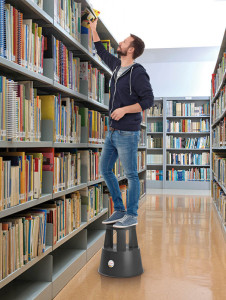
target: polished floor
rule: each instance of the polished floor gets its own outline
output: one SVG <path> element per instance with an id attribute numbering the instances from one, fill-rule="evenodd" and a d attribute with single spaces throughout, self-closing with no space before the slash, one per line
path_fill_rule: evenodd
<path id="1" fill-rule="evenodd" d="M 222 233 L 220 225 L 209 196 L 182 195 L 148 195 L 139 210 L 139 223 L 137 227 L 138 240 L 141 251 L 144 273 L 140 276 L 132 278 L 120 279 L 101 276 L 97 271 L 99 266 L 101 251 L 96 254 L 87 264 L 65 287 L 57 296 L 55 300 L 73 299 L 84 300 L 180 300 L 222 300 L 226 299 L 226 241 Z"/>

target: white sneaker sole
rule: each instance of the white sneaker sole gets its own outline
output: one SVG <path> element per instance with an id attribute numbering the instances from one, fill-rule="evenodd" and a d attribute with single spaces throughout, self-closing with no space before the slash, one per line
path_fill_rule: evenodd
<path id="1" fill-rule="evenodd" d="M 121 225 L 113 225 L 114 228 L 125 228 L 134 226 L 138 224 L 138 221 L 137 223 L 125 226 Z"/>

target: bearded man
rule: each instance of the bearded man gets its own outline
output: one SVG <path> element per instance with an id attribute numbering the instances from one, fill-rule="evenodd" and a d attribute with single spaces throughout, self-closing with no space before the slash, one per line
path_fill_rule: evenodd
<path id="1" fill-rule="evenodd" d="M 132 34 L 119 44 L 117 51 L 121 59 L 118 58 L 108 52 L 103 45 L 96 30 L 97 22 L 97 18 L 94 22 L 90 22 L 90 26 L 97 53 L 113 73 L 111 78 L 110 91 L 109 116 L 109 130 L 106 136 L 100 160 L 100 171 L 112 196 L 114 207 L 114 212 L 108 219 L 101 222 L 104 224 L 114 224 L 113 227 L 120 228 L 124 228 L 138 224 L 137 219 L 138 213 L 137 213 L 140 194 L 140 184 L 137 169 L 137 156 L 142 117 L 141 112 L 154 105 L 154 97 L 149 77 L 143 66 L 135 62 L 135 59 L 143 53 L 145 46 L 144 42 L 138 37 Z M 128 180 L 128 188 L 127 211 L 125 209 L 122 199 L 118 181 L 112 170 L 118 157 L 122 164 L 126 176 Z"/>

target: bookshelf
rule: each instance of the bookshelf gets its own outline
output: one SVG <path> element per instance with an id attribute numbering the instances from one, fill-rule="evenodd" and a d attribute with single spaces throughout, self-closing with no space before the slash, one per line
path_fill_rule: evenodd
<path id="1" fill-rule="evenodd" d="M 109 204 L 103 196 L 103 209 L 93 217 L 89 219 L 85 204 L 81 208 L 81 223 L 79 227 L 74 229 L 68 234 L 62 237 L 53 244 L 53 224 L 47 223 L 46 229 L 45 250 L 40 254 L 9 274 L 0 281 L 0 299 L 13 299 L 17 298 L 24 299 L 53 299 L 69 281 L 91 258 L 102 246 L 104 241 L 105 227 L 101 222 L 109 216 Z M 76 101 L 76 105 L 100 112 L 107 116 L 109 100 L 106 94 L 102 104 L 88 95 L 88 83 L 81 81 L 80 90 L 72 89 L 56 81 L 53 75 L 53 61 L 43 61 L 43 75 L 30 70 L 12 61 L 0 56 L 0 75 L 16 81 L 32 81 L 34 89 L 38 90 L 38 95 L 53 95 L 60 93 L 62 97 L 67 97 Z M 10 0 L 6 2 L 22 12 L 24 19 L 32 19 L 49 34 L 53 35 L 65 45 L 69 51 L 73 51 L 73 56 L 78 58 L 82 61 L 89 61 L 104 74 L 108 80 L 111 76 L 111 70 L 95 55 L 88 48 L 87 38 L 83 38 L 79 41 L 68 33 L 54 18 L 54 0 L 43 0 L 43 10 L 33 0 Z M 82 137 L 81 143 L 72 143 L 54 142 L 53 135 L 53 122 L 42 122 L 41 140 L 37 142 L 33 141 L 0 141 L 1 152 L 12 151 L 28 151 L 32 152 L 38 149 L 53 149 L 58 152 L 69 152 L 75 150 L 101 149 L 103 144 L 88 143 L 87 131 L 83 128 L 81 133 Z M 92 181 L 84 180 L 81 183 L 55 193 L 53 191 L 53 172 L 43 170 L 42 185 L 42 195 L 38 198 L 4 209 L 0 211 L 0 222 L 5 218 L 11 218 L 15 214 L 22 213 L 39 205 L 58 198 L 66 199 L 66 197 L 77 191 L 86 190 L 96 184 L 104 185 L 104 179 L 100 178 Z M 117 42 L 99 18 L 97 31 L 102 39 L 110 39 L 113 47 L 117 49 Z M 146 153 L 147 119 L 144 113 L 142 125 L 142 136 L 138 151 L 144 152 L 146 157 Z M 142 166 L 138 171 L 139 178 L 144 181 L 144 191 L 141 195 L 139 205 L 143 204 L 146 187 L 146 167 Z M 84 0 L 77 0 L 81 5 L 82 9 L 89 3 Z M 81 173 L 81 178 L 88 178 L 83 167 Z M 122 181 L 127 178 L 123 175 L 119 175 L 118 181 Z"/>
<path id="2" fill-rule="evenodd" d="M 215 67 L 212 75 L 211 86 L 211 114 L 212 118 L 211 127 L 211 134 L 212 140 L 211 145 L 212 153 L 211 174 L 212 172 L 211 189 L 211 194 L 213 206 L 215 210 L 219 220 L 224 235 L 226 238 L 226 194 L 225 171 L 224 167 L 225 163 L 226 150 L 225 143 L 226 101 L 225 99 L 226 77 L 226 29 L 225 31 L 220 49 Z"/>
<path id="3" fill-rule="evenodd" d="M 162 154 L 162 162 L 157 161 L 156 164 L 153 160 L 147 164 L 147 170 L 162 170 L 163 174 L 163 181 L 151 180 L 147 177 L 147 188 L 182 189 L 210 189 L 210 180 L 205 180 L 200 178 L 200 180 L 174 181 L 168 180 L 167 173 L 169 175 L 171 170 L 182 170 L 182 174 L 192 168 L 202 169 L 202 175 L 206 176 L 210 174 L 211 156 L 211 148 L 196 148 L 190 144 L 190 148 L 185 148 L 186 144 L 182 148 L 182 140 L 184 144 L 189 138 L 194 141 L 198 139 L 203 142 L 205 140 L 211 141 L 209 127 L 210 125 L 211 115 L 203 112 L 201 115 L 196 107 L 205 107 L 206 110 L 210 105 L 210 101 L 209 97 L 170 97 L 166 98 L 155 98 L 155 104 L 157 107 L 160 102 L 163 108 L 162 115 L 160 116 L 153 115 L 147 118 L 147 122 L 152 123 L 159 122 L 163 122 L 163 130 L 160 132 L 151 132 L 147 131 L 147 136 L 162 137 L 163 148 L 152 145 L 152 148 L 147 147 L 147 154 L 157 155 Z M 169 103 L 175 103 L 179 103 L 179 108 L 183 107 L 182 113 L 174 111 L 174 113 L 170 110 Z M 179 127 L 175 130 L 176 126 L 169 128 L 166 127 L 172 124 L 180 123 L 181 128 L 187 124 L 186 130 L 190 129 L 188 132 L 179 132 Z M 201 124 L 205 127 L 202 132 L 199 129 L 200 120 L 205 120 Z M 183 160 L 188 159 L 188 163 L 183 162 Z M 191 104 L 193 106 L 191 115 Z M 197 124 L 192 125 L 193 121 Z M 197 112 L 193 112 L 195 108 Z M 171 159 L 171 164 L 168 160 Z M 178 163 L 180 159 L 182 162 Z M 183 130 L 185 131 L 185 126 Z"/>

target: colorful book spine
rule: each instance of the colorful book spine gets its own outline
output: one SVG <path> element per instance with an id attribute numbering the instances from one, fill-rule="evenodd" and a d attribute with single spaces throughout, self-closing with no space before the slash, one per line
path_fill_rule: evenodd
<path id="1" fill-rule="evenodd" d="M 218 147 L 222 147 L 226 146 L 226 117 L 224 117 L 212 130 L 212 146 L 218 148 Z"/>
<path id="2" fill-rule="evenodd" d="M 167 152 L 167 162 L 168 164 L 187 165 L 209 165 L 210 163 L 210 153 L 206 152 L 205 152 L 201 154 L 197 154 L 192 152 L 186 153 L 173 153 Z"/>
<path id="3" fill-rule="evenodd" d="M 217 92 L 221 84 L 226 72 L 226 50 L 223 54 L 222 59 L 219 64 L 217 69 L 216 73 L 212 74 L 211 87 L 211 98 L 213 99 Z"/>
<path id="4" fill-rule="evenodd" d="M 150 132 L 163 132 L 163 122 L 161 121 L 157 121 L 155 122 L 147 123 L 147 131 Z"/>
<path id="5" fill-rule="evenodd" d="M 147 170 L 146 177 L 147 175 L 146 179 L 148 180 L 157 181 L 163 181 L 163 170 Z"/>
<path id="6" fill-rule="evenodd" d="M 38 73 L 43 75 L 43 64 L 44 42 L 44 37 L 42 34 L 42 27 L 39 27 L 37 23 L 33 23 L 31 19 L 24 19 L 23 14 L 18 10 L 14 7 L 9 4 L 5 4 L 3 11 L 4 18 L 2 19 L 3 25 L 1 28 L 5 29 L 3 34 L 4 46 L 4 53 L 0 54 L 2 56 L 30 70 Z"/>
<path id="7" fill-rule="evenodd" d="M 78 3 L 74 0 L 60 0 L 62 1 L 55 0 L 54 3 L 54 21 L 56 21 L 67 32 L 74 38 L 80 42 L 81 42 L 81 3 Z"/>
<path id="8" fill-rule="evenodd" d="M 197 121 L 193 121 L 190 119 L 185 119 L 177 121 L 173 121 L 167 120 L 167 125 L 166 123 L 167 128 L 167 132 L 209 132 L 210 127 L 209 120 L 210 119 L 204 119 L 204 118 Z"/>
<path id="9" fill-rule="evenodd" d="M 147 147 L 150 148 L 162 148 L 163 146 L 163 137 L 157 137 L 149 135 L 147 137 Z"/>
<path id="10" fill-rule="evenodd" d="M 210 168 L 199 168 L 195 167 L 197 168 L 193 168 L 186 170 L 179 170 L 172 168 L 171 170 L 167 170 L 166 173 L 166 180 L 171 181 L 209 181 L 210 179 Z"/>
<path id="11" fill-rule="evenodd" d="M 208 136 L 201 137 L 195 138 L 187 138 L 170 136 L 166 136 L 166 147 L 167 149 L 172 148 L 178 149 L 182 148 L 187 149 L 209 149 L 210 147 L 210 137 Z"/>
<path id="12" fill-rule="evenodd" d="M 209 103 L 205 103 L 201 105 L 198 106 L 197 103 L 193 102 L 194 103 L 184 103 L 176 101 L 170 101 L 172 100 L 168 101 L 167 102 L 167 112 L 168 116 L 195 116 L 199 117 L 200 116 L 205 115 L 205 116 L 210 114 L 210 105 Z"/>
<path id="13" fill-rule="evenodd" d="M 225 112 L 226 106 L 226 87 L 224 84 L 224 86 L 221 90 L 219 96 L 213 104 L 212 111 L 212 123 L 215 123 L 219 117 L 221 117 L 224 112 Z"/>
<path id="14" fill-rule="evenodd" d="M 148 117 L 159 116 L 163 116 L 163 104 L 161 103 L 157 103 L 159 104 L 156 104 L 150 108 L 148 109 L 147 110 L 147 115 Z"/>
<path id="15" fill-rule="evenodd" d="M 222 189 L 215 180 L 213 180 L 211 186 L 211 195 L 216 206 L 219 212 L 222 219 L 223 225 L 226 225 L 226 196 L 223 190 Z"/>
<path id="16" fill-rule="evenodd" d="M 147 164 L 162 164 L 163 162 L 163 154 L 148 154 L 147 157 Z"/>
<path id="17" fill-rule="evenodd" d="M 0 183 L 1 187 L 0 194 L 0 210 L 2 210 L 27 202 L 31 200 L 40 198 L 42 191 L 42 153 L 35 153 L 15 152 L 11 153 L 5 152 L 7 153 L 1 153 L 0 162 Z"/>

